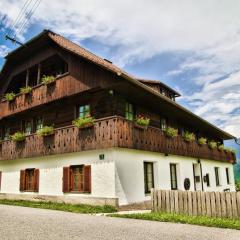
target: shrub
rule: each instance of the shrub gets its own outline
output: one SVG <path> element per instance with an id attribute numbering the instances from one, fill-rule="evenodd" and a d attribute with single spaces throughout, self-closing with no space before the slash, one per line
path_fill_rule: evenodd
<path id="1" fill-rule="evenodd" d="M 20 93 L 23 94 L 28 94 L 32 92 L 32 87 L 28 86 L 21 88 L 20 89 Z"/>
<path id="2" fill-rule="evenodd" d="M 184 133 L 183 137 L 185 141 L 189 142 L 193 142 L 195 139 L 195 134 L 193 133 L 191 133 L 187 131 L 185 132 Z"/>
<path id="3" fill-rule="evenodd" d="M 138 125 L 145 126 L 149 126 L 150 120 L 149 118 L 148 118 L 140 115 L 136 117 L 135 121 Z"/>
<path id="4" fill-rule="evenodd" d="M 5 99 L 9 102 L 14 100 L 16 95 L 16 94 L 12 92 L 10 93 L 6 93 L 4 97 L 5 97 Z"/>
<path id="5" fill-rule="evenodd" d="M 56 80 L 54 76 L 48 76 L 44 75 L 41 80 L 41 82 L 45 85 L 51 84 L 52 83 L 56 81 L 54 80 Z"/>
<path id="6" fill-rule="evenodd" d="M 202 137 L 198 139 L 198 144 L 201 145 L 206 145 L 207 143 L 207 139 L 203 137 Z"/>
<path id="7" fill-rule="evenodd" d="M 16 142 L 24 141 L 26 137 L 24 133 L 20 132 L 17 132 L 11 136 L 11 140 L 12 140 Z"/>
<path id="8" fill-rule="evenodd" d="M 86 126 L 92 126 L 94 124 L 95 120 L 94 118 L 89 116 L 89 117 L 80 118 L 80 117 L 76 119 L 71 123 L 78 128 L 80 128 Z"/>
<path id="9" fill-rule="evenodd" d="M 218 146 L 218 149 L 222 151 L 225 149 L 224 145 L 222 144 Z"/>
<path id="10" fill-rule="evenodd" d="M 178 130 L 174 128 L 170 127 L 167 127 L 165 131 L 166 136 L 171 137 L 172 137 L 172 138 L 177 136 L 178 134 Z"/>
<path id="11" fill-rule="evenodd" d="M 43 128 L 42 128 L 37 131 L 37 135 L 44 137 L 42 136 L 48 136 L 53 134 L 54 132 L 54 127 L 52 126 L 43 126 Z"/>
<path id="12" fill-rule="evenodd" d="M 215 149 L 217 147 L 217 143 L 214 141 L 210 141 L 208 144 L 209 148 L 211 149 Z"/>

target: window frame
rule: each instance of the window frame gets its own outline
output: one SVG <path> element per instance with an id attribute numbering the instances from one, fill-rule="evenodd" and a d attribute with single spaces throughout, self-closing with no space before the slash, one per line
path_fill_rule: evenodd
<path id="1" fill-rule="evenodd" d="M 231 184 L 230 178 L 230 174 L 229 169 L 228 167 L 225 168 L 226 174 L 226 178 L 228 186 L 229 185 Z"/>
<path id="2" fill-rule="evenodd" d="M 170 178 L 171 186 L 171 190 L 178 190 L 178 183 L 177 168 L 177 164 L 175 163 L 170 163 Z M 175 180 L 173 179 L 173 175 L 174 173 Z M 175 187 L 173 183 L 173 182 L 175 182 Z M 172 168 L 173 166 L 173 170 Z"/>
<path id="3" fill-rule="evenodd" d="M 151 188 L 154 188 L 155 183 L 154 182 L 154 164 L 153 162 L 149 162 L 145 161 L 144 164 L 144 190 L 145 194 L 150 194 L 151 192 Z M 151 184 L 152 182 L 150 189 L 149 188 L 148 170 L 148 166 L 150 166 L 151 170 Z"/>
<path id="4" fill-rule="evenodd" d="M 82 118 L 91 117 L 91 108 L 90 104 L 85 104 L 81 105 L 78 105 L 77 112 L 78 118 Z M 81 108 L 83 108 L 83 111 L 81 111 Z M 88 108 L 86 111 L 86 107 L 88 107 Z M 82 117 L 81 115 L 82 113 Z"/>
<path id="5" fill-rule="evenodd" d="M 10 140 L 11 132 L 11 128 L 9 127 L 5 127 L 3 133 L 3 140 Z M 6 137 L 6 133 L 8 132 L 8 134 Z M 10 131 L 5 131 L 8 129 Z"/>
<path id="6" fill-rule="evenodd" d="M 163 131 L 165 131 L 167 127 L 167 119 L 165 118 L 160 117 L 160 129 Z"/>
<path id="7" fill-rule="evenodd" d="M 26 189 L 23 191 L 28 192 L 34 192 L 34 177 L 35 179 L 34 173 L 35 169 L 33 168 L 28 168 L 30 169 L 25 169 L 25 185 L 24 189 Z M 29 179 L 30 173 L 32 174 L 31 177 L 31 187 L 29 187 Z"/>
<path id="8" fill-rule="evenodd" d="M 219 169 L 220 171 L 219 167 L 214 167 L 215 177 L 215 182 L 217 187 L 220 186 L 221 186 L 220 181 L 220 174 Z"/>
<path id="9" fill-rule="evenodd" d="M 22 129 L 25 134 L 25 135 L 29 135 L 33 134 L 34 131 L 33 126 L 33 119 L 29 119 L 31 120 L 24 121 L 23 124 L 24 129 Z M 25 131 L 27 130 L 27 124 L 30 123 L 31 127 L 31 131 L 29 132 Z"/>
<path id="10" fill-rule="evenodd" d="M 34 131 L 36 132 L 41 129 L 43 128 L 44 124 L 44 118 L 42 117 L 37 117 L 36 119 L 35 117 L 34 126 Z M 39 120 L 42 121 L 42 127 L 40 128 L 38 128 L 38 122 Z"/>

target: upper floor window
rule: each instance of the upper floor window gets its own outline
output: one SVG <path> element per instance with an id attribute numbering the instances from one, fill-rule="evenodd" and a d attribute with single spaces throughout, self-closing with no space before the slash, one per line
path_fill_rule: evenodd
<path id="1" fill-rule="evenodd" d="M 134 108 L 133 104 L 126 102 L 125 109 L 125 118 L 128 120 L 133 121 L 134 119 Z"/>
<path id="2" fill-rule="evenodd" d="M 215 167 L 214 169 L 215 173 L 215 176 L 216 186 L 220 186 L 220 180 L 219 171 L 219 167 Z"/>
<path id="3" fill-rule="evenodd" d="M 167 122 L 165 118 L 161 118 L 160 120 L 160 124 L 161 130 L 164 130 L 162 131 L 166 130 L 167 126 Z"/>
<path id="4" fill-rule="evenodd" d="M 10 138 L 10 131 L 11 131 L 9 127 L 7 127 L 4 129 L 4 133 L 3 138 L 5 140 L 9 140 Z"/>
<path id="5" fill-rule="evenodd" d="M 88 117 L 91 116 L 90 109 L 90 105 L 83 105 L 79 107 L 79 117 L 82 118 Z"/>
<path id="6" fill-rule="evenodd" d="M 178 189 L 177 178 L 177 164 L 172 164 L 171 162 L 170 167 L 170 172 L 171 184 L 171 188 L 172 190 L 176 190 Z"/>
<path id="7" fill-rule="evenodd" d="M 33 126 L 32 121 L 27 121 L 26 120 L 25 125 L 24 131 L 26 135 L 28 135 L 32 134 L 33 130 Z"/>
<path id="8" fill-rule="evenodd" d="M 37 131 L 43 128 L 43 119 L 41 118 L 37 118 L 35 122 L 36 130 Z"/>

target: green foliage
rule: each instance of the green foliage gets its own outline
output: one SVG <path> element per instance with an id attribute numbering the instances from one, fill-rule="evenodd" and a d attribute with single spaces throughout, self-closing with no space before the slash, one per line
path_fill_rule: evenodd
<path id="1" fill-rule="evenodd" d="M 54 76 L 48 76 L 44 75 L 41 80 L 42 84 L 47 85 L 52 83 L 56 81 L 54 80 L 56 80 Z"/>
<path id="2" fill-rule="evenodd" d="M 185 132 L 184 133 L 183 137 L 185 141 L 190 142 L 196 141 L 195 140 L 195 134 L 193 133 L 191 133 L 187 131 Z"/>
<path id="3" fill-rule="evenodd" d="M 40 202 L 35 201 L 15 200 L 10 200 L 2 199 L 1 201 L 0 199 L 0 204 L 11 205 L 36 208 L 48 209 L 64 211 L 68 212 L 81 213 L 86 213 L 84 214 L 91 213 L 112 213 L 116 212 L 116 208 L 112 206 L 108 205 L 100 206 L 95 206 L 84 204 L 74 204 L 60 203 L 48 202 L 38 201 Z"/>
<path id="4" fill-rule="evenodd" d="M 24 141 L 26 137 L 24 133 L 20 132 L 17 132 L 11 136 L 11 140 L 12 140 L 16 142 Z"/>
<path id="5" fill-rule="evenodd" d="M 210 149 L 214 149 L 217 148 L 217 143 L 214 141 L 210 141 L 208 144 L 208 145 Z"/>
<path id="6" fill-rule="evenodd" d="M 136 117 L 135 122 L 139 125 L 148 127 L 146 126 L 149 126 L 150 120 L 150 119 L 141 115 L 140 115 Z"/>
<path id="7" fill-rule="evenodd" d="M 90 117 L 78 118 L 76 119 L 71 123 L 78 128 L 80 128 L 86 126 L 93 126 L 95 121 L 95 119 L 94 118 L 89 116 Z"/>
<path id="8" fill-rule="evenodd" d="M 225 151 L 230 152 L 234 154 L 238 153 L 237 152 L 235 149 L 231 148 L 225 148 Z"/>
<path id="9" fill-rule="evenodd" d="M 20 89 L 20 93 L 23 94 L 28 94 L 32 92 L 32 87 L 28 86 L 21 88 Z"/>
<path id="10" fill-rule="evenodd" d="M 223 144 L 222 144 L 218 146 L 218 149 L 222 151 L 226 149 L 225 148 Z"/>
<path id="11" fill-rule="evenodd" d="M 4 95 L 5 99 L 9 102 L 14 100 L 16 95 L 15 93 L 11 92 L 12 93 L 7 93 Z"/>
<path id="12" fill-rule="evenodd" d="M 42 128 L 37 131 L 37 135 L 44 137 L 42 136 L 48 136 L 53 134 L 54 132 L 54 127 L 52 126 L 43 126 L 43 128 Z"/>
<path id="13" fill-rule="evenodd" d="M 204 216 L 191 216 L 178 214 L 168 213 L 145 213 L 141 214 L 120 214 L 122 215 L 114 214 L 113 214 L 108 215 L 112 217 L 129 218 L 147 220 L 154 221 L 169 222 L 180 223 L 197 225 L 213 227 L 224 228 L 236 229 L 240 230 L 240 219 L 215 218 Z"/>
<path id="14" fill-rule="evenodd" d="M 198 144 L 201 145 L 206 145 L 207 143 L 207 139 L 203 137 L 202 137 L 198 139 Z"/>
<path id="15" fill-rule="evenodd" d="M 238 181 L 235 183 L 236 189 L 236 191 L 240 191 L 240 181 Z"/>
<path id="16" fill-rule="evenodd" d="M 172 138 L 177 136 L 178 134 L 178 130 L 174 128 L 170 127 L 167 127 L 165 131 L 166 136 L 171 137 L 172 137 Z"/>

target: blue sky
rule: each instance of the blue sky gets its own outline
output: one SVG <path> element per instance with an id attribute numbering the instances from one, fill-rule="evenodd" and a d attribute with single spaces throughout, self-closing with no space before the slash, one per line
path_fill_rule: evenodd
<path id="1" fill-rule="evenodd" d="M 54 0 L 50 1 L 42 0 L 31 21 L 25 28 L 23 32 L 17 33 L 17 38 L 24 42 L 45 29 L 49 29 L 63 35 L 93 52 L 112 61 L 133 75 L 143 78 L 160 80 L 179 91 L 183 95 L 177 101 L 184 106 L 212 123 L 240 138 L 240 17 L 239 13 L 240 7 L 240 1 L 236 0 L 221 1 L 195 0 L 173 0 L 169 1 L 165 0 L 124 0 L 120 1 L 108 0 Z M 5 41 L 4 36 L 26 0 L 0 0 L 0 68 L 4 62 L 3 55 L 17 47 Z M 18 26 L 14 29 L 18 31 Z"/>

